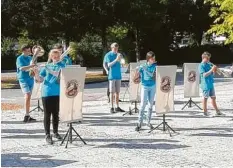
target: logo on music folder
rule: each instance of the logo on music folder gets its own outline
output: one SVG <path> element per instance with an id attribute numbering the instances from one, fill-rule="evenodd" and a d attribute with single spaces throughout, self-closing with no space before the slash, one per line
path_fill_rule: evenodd
<path id="1" fill-rule="evenodd" d="M 165 93 L 168 93 L 171 89 L 171 78 L 168 76 L 164 76 L 166 77 L 162 77 L 161 82 L 160 90 Z"/>
<path id="2" fill-rule="evenodd" d="M 65 93 L 68 98 L 73 98 L 78 94 L 79 88 L 79 84 L 77 80 L 71 80 L 67 82 L 66 89 Z"/>
<path id="3" fill-rule="evenodd" d="M 190 71 L 188 74 L 188 81 L 192 83 L 196 81 L 196 72 L 194 71 Z"/>

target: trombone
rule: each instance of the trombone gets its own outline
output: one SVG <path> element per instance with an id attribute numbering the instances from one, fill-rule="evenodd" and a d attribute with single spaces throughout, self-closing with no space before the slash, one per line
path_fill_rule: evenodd
<path id="1" fill-rule="evenodd" d="M 226 75 L 226 72 L 222 70 L 217 67 L 216 73 L 221 76 L 221 75 L 225 77 L 229 76 L 228 75 L 227 73 Z M 208 63 L 212 66 L 211 67 L 215 66 L 216 65 L 211 62 Z"/>

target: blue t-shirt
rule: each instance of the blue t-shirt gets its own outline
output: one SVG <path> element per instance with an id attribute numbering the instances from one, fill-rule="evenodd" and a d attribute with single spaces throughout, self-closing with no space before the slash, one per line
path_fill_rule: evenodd
<path id="1" fill-rule="evenodd" d="M 65 55 L 63 59 L 63 60 L 66 66 L 67 65 L 72 65 L 72 59 L 67 55 Z"/>
<path id="2" fill-rule="evenodd" d="M 141 65 L 139 69 L 139 71 L 141 78 L 141 84 L 144 86 L 151 86 L 155 85 L 155 80 L 153 75 L 156 70 L 156 63 L 151 64 L 151 65 L 147 63 L 146 63 L 142 65 Z M 147 73 L 148 72 L 150 73 Z"/>
<path id="3" fill-rule="evenodd" d="M 42 87 L 42 97 L 57 96 L 61 95 L 60 94 L 60 84 L 57 77 L 55 76 L 54 76 L 47 71 L 46 68 L 43 68 L 40 72 L 40 76 L 44 78 L 44 81 Z M 65 64 L 62 62 L 60 62 L 56 64 L 50 63 L 45 66 L 50 70 L 59 72 L 61 69 L 65 67 Z"/>
<path id="4" fill-rule="evenodd" d="M 209 90 L 213 88 L 214 86 L 214 76 L 212 72 L 209 76 L 204 77 L 203 74 L 204 73 L 208 72 L 211 68 L 211 65 L 208 63 L 203 63 L 203 62 L 199 64 L 199 71 L 201 79 L 201 89 L 204 90 Z"/>
<path id="5" fill-rule="evenodd" d="M 23 71 L 19 69 L 24 66 L 29 66 L 32 59 L 32 57 L 30 56 L 26 56 L 22 54 L 23 55 L 18 56 L 16 61 L 17 73 L 17 77 L 20 83 L 21 82 L 25 82 L 33 80 L 33 77 L 30 77 L 29 72 L 30 71 Z"/>
<path id="6" fill-rule="evenodd" d="M 122 79 L 121 72 L 121 65 L 119 61 L 117 61 L 113 66 L 109 67 L 109 71 L 108 78 L 110 80 L 120 80 Z M 105 55 L 106 59 L 103 60 L 108 63 L 112 62 L 117 58 L 117 54 L 111 51 L 110 51 Z"/>

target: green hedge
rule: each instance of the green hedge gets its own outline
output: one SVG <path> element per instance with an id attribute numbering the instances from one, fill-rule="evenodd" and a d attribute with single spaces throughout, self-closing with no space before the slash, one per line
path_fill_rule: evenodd
<path id="1" fill-rule="evenodd" d="M 173 52 L 170 51 L 159 53 L 155 51 L 158 63 L 161 65 L 181 65 L 186 62 L 186 63 L 191 62 L 200 62 L 201 60 L 201 54 L 205 51 L 209 51 L 212 55 L 211 61 L 215 64 L 231 64 L 233 61 L 233 53 L 230 49 L 229 46 L 209 45 L 204 45 L 206 46 L 194 47 L 189 47 L 178 49 Z M 101 67 L 102 65 L 102 58 L 101 51 L 102 50 L 98 51 L 99 55 L 94 56 L 87 52 L 81 52 L 82 55 L 84 59 L 84 66 L 91 67 L 97 67 L 97 66 Z M 13 54 L 9 54 L 11 55 L 2 55 L 1 60 L 2 58 L 2 70 L 16 70 L 16 58 L 18 57 Z M 133 55 L 134 57 L 133 51 L 125 57 L 131 61 L 133 61 Z M 42 57 L 37 61 L 46 61 L 47 59 L 46 57 Z M 145 55 L 141 55 L 141 59 L 145 59 Z"/>

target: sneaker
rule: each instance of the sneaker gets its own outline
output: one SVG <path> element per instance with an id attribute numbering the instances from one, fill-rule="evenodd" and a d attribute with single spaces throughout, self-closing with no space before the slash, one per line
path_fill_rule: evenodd
<path id="1" fill-rule="evenodd" d="M 24 118 L 23 122 L 27 123 L 28 122 L 35 122 L 37 120 L 29 116 L 24 116 Z"/>
<path id="2" fill-rule="evenodd" d="M 119 112 L 126 112 L 124 110 L 119 107 L 118 107 L 114 109 L 116 110 L 114 111 Z"/>
<path id="3" fill-rule="evenodd" d="M 147 124 L 147 127 L 151 130 L 155 129 L 154 128 L 152 124 Z"/>
<path id="4" fill-rule="evenodd" d="M 208 116 L 208 113 L 206 112 L 204 112 L 204 116 Z"/>
<path id="5" fill-rule="evenodd" d="M 219 116 L 224 116 L 224 114 L 219 111 L 216 111 L 216 114 L 214 115 Z"/>
<path id="6" fill-rule="evenodd" d="M 53 137 L 57 139 L 58 140 L 62 140 L 62 138 L 58 133 L 54 133 Z"/>
<path id="7" fill-rule="evenodd" d="M 139 132 L 141 127 L 140 123 L 139 125 L 138 123 L 135 129 L 135 131 Z"/>
<path id="8" fill-rule="evenodd" d="M 52 135 L 51 137 L 48 133 L 48 136 L 47 134 L 45 138 L 47 143 L 48 144 L 52 145 L 53 144 Z"/>
<path id="9" fill-rule="evenodd" d="M 110 112 L 111 113 L 116 113 L 113 107 L 112 109 L 111 107 Z"/>

